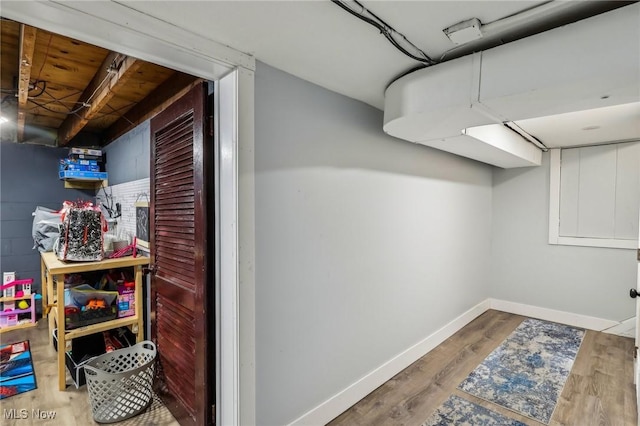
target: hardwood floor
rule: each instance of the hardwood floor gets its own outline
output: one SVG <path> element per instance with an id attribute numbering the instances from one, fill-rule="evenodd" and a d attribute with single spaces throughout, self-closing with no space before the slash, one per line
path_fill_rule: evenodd
<path id="1" fill-rule="evenodd" d="M 84 426 L 94 424 L 86 386 L 76 389 L 67 372 L 67 390 L 63 392 L 58 390 L 57 373 L 57 359 L 55 349 L 49 344 L 47 320 L 41 320 L 36 328 L 11 331 L 0 336 L 0 343 L 5 344 L 26 340 L 30 341 L 33 362 L 36 375 L 37 389 L 8 398 L 0 401 L 0 423 L 4 426 L 54 425 L 67 426 Z M 150 407 L 142 414 L 117 424 L 124 426 L 143 426 L 152 425 L 173 426 L 179 424 L 159 399 L 154 399 Z M 51 419 L 40 419 L 34 416 L 34 410 L 55 413 L 55 417 Z M 25 413 L 25 418 L 10 418 L 13 409 L 19 415 Z"/>
<path id="2" fill-rule="evenodd" d="M 330 425 L 421 425 L 452 393 L 532 426 L 542 426 L 542 424 L 455 389 L 457 385 L 518 326 L 524 317 L 491 310 L 482 315 L 416 362 L 377 389 L 330 423 Z M 576 426 L 634 426 L 638 425 L 633 378 L 633 340 L 597 332 L 587 331 L 579 353 L 550 423 L 551 426 L 569 425 Z M 2 344 L 30 339 L 38 389 L 0 401 L 0 423 L 4 426 L 50 425 L 79 426 L 93 424 L 86 386 L 77 389 L 71 384 L 64 393 L 57 391 L 56 354 L 48 342 L 46 321 L 41 321 L 37 328 L 15 331 L 1 335 Z M 144 413 L 117 425 L 179 425 L 159 400 L 154 400 L 152 406 Z M 32 410 L 53 411 L 57 414 L 53 420 L 41 420 L 32 417 Z M 25 419 L 8 419 L 5 414 L 11 409 L 20 410 L 25 409 L 30 416 Z M 67 375 L 67 383 L 72 383 L 71 378 Z"/>
<path id="3" fill-rule="evenodd" d="M 531 426 L 545 426 L 540 423 L 456 389 L 457 385 L 521 323 L 524 317 L 498 311 L 490 310 L 473 321 L 453 336 L 374 391 L 331 422 L 331 426 L 348 425 L 421 425 L 452 393 Z M 633 379 L 633 340 L 599 332 L 587 331 L 578 355 L 549 425 L 594 426 L 604 425 L 638 426 L 635 390 Z"/>

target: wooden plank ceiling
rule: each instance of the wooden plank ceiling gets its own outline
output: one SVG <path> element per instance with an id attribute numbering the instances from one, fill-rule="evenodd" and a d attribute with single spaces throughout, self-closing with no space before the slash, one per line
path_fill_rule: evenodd
<path id="1" fill-rule="evenodd" d="M 18 142 L 28 141 L 29 135 L 45 130 L 56 135 L 57 146 L 82 144 L 88 134 L 92 134 L 90 140 L 98 140 L 100 145 L 105 145 L 157 113 L 196 84 L 200 79 L 134 58 L 40 29 L 2 18 L 0 37 L 1 46 L 0 81 L 2 92 L 1 115 L 16 126 L 15 136 Z"/>

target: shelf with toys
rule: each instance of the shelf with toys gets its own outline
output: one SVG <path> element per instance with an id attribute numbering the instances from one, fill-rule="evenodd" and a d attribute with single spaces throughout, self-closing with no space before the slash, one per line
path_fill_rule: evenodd
<path id="1" fill-rule="evenodd" d="M 31 290 L 33 279 L 29 279 L 15 280 L 16 275 L 15 272 L 7 272 L 3 274 L 3 283 L 0 287 L 2 294 L 0 298 L 0 333 L 2 333 L 23 328 L 33 327 L 37 325 L 36 310 L 36 300 L 41 299 L 41 296 Z"/>
<path id="2" fill-rule="evenodd" d="M 65 353 L 71 349 L 71 344 L 73 339 L 123 327 L 129 328 L 136 336 L 136 342 L 144 340 L 143 332 L 144 328 L 142 306 L 142 267 L 149 264 L 149 258 L 140 256 L 136 257 L 131 256 L 87 262 L 67 262 L 59 260 L 54 252 L 42 252 L 41 257 L 42 275 L 47 287 L 45 305 L 48 312 L 49 326 L 49 336 L 53 344 L 54 329 L 57 329 L 58 363 L 58 381 L 60 390 L 65 390 L 66 386 L 65 373 Z M 134 284 L 132 289 L 133 309 L 130 316 L 104 320 L 91 324 L 75 323 L 73 328 L 68 327 L 68 316 L 79 312 L 70 312 L 66 307 L 60 308 L 60 301 L 65 299 L 65 275 L 72 274 L 80 274 L 95 271 L 105 271 L 114 270 L 133 267 Z"/>
<path id="3" fill-rule="evenodd" d="M 80 189 L 97 189 L 108 185 L 107 179 L 109 174 L 105 171 L 103 155 L 102 150 L 74 147 L 70 149 L 68 157 L 60 160 L 59 167 L 59 179 L 64 180 L 65 184 L 65 188 Z"/>

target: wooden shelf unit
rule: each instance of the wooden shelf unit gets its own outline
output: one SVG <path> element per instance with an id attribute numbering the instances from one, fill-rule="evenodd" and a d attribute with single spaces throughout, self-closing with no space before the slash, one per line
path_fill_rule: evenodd
<path id="1" fill-rule="evenodd" d="M 46 285 L 46 292 L 43 285 L 43 307 L 48 314 L 49 334 L 50 343 L 53 343 L 53 330 L 57 325 L 58 345 L 58 376 L 59 390 L 66 390 L 65 357 L 65 352 L 71 348 L 71 340 L 83 336 L 126 326 L 136 335 L 136 341 L 141 342 L 144 337 L 144 332 L 142 300 L 143 296 L 142 289 L 143 284 L 142 275 L 142 267 L 149 264 L 150 258 L 139 256 L 135 258 L 131 256 L 92 262 L 64 262 L 59 260 L 53 252 L 43 252 L 41 256 L 41 265 L 43 281 Z M 64 306 L 64 275 L 69 274 L 123 268 L 134 267 L 135 285 L 135 315 L 128 317 L 116 319 L 69 330 L 65 330 L 65 318 L 64 309 L 57 309 L 61 299 Z"/>
<path id="2" fill-rule="evenodd" d="M 64 181 L 64 185 L 65 189 L 78 189 L 83 190 L 87 189 L 92 190 L 97 190 L 103 187 L 108 186 L 108 180 L 87 180 L 73 179 L 69 179 Z"/>

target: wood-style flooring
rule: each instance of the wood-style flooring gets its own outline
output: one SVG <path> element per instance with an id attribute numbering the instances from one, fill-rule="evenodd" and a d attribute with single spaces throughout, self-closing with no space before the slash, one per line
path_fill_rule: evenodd
<path id="1" fill-rule="evenodd" d="M 538 426 L 543 424 L 457 390 L 457 385 L 518 326 L 524 317 L 490 310 L 473 321 L 422 358 L 384 384 L 334 420 L 329 425 L 421 425 L 452 393 L 532 426 Z M 637 426 L 637 413 L 633 380 L 633 340 L 588 330 L 552 418 L 550 425 L 594 426 L 598 425 Z M 85 385 L 79 389 L 70 384 L 64 393 L 57 390 L 56 351 L 49 345 L 46 321 L 41 321 L 38 327 L 6 333 L 0 336 L 2 344 L 30 339 L 38 389 L 0 401 L 0 424 L 7 426 L 50 425 L 81 426 L 94 424 Z M 158 399 L 142 414 L 117 425 L 172 425 L 179 424 Z M 55 411 L 57 416 L 52 420 L 42 420 L 31 417 L 32 410 Z M 8 419 L 4 414 L 13 409 L 26 409 L 30 416 L 25 419 Z M 67 384 L 73 383 L 67 375 Z"/>
<path id="2" fill-rule="evenodd" d="M 491 310 L 477 318 L 439 346 L 388 381 L 331 422 L 330 426 L 355 425 L 421 425 L 450 395 L 454 394 L 531 426 L 544 426 L 543 424 L 458 390 L 457 386 L 478 365 L 521 323 L 525 317 Z M 633 382 L 633 340 L 599 332 L 587 331 L 570 375 L 566 383 L 551 420 L 550 426 L 568 425 L 575 426 L 638 426 L 635 386 Z"/>
<path id="3" fill-rule="evenodd" d="M 29 426 L 33 425 L 68 426 L 77 426 L 96 425 L 93 419 L 86 385 L 76 389 L 69 374 L 67 372 L 67 390 L 62 392 L 58 390 L 57 371 L 57 354 L 54 348 L 49 343 L 47 320 L 41 320 L 37 327 L 12 331 L 0 335 L 0 343 L 5 344 L 26 340 L 30 341 L 33 362 L 36 375 L 37 389 L 14 396 L 0 401 L 0 426 Z M 157 397 L 145 412 L 137 416 L 116 424 L 123 426 L 145 426 L 150 425 L 175 426 L 180 425 Z M 54 412 L 56 416 L 52 419 L 41 419 L 36 417 L 37 410 L 44 412 Z M 21 417 L 24 412 L 24 418 L 14 418 L 16 413 Z"/>

